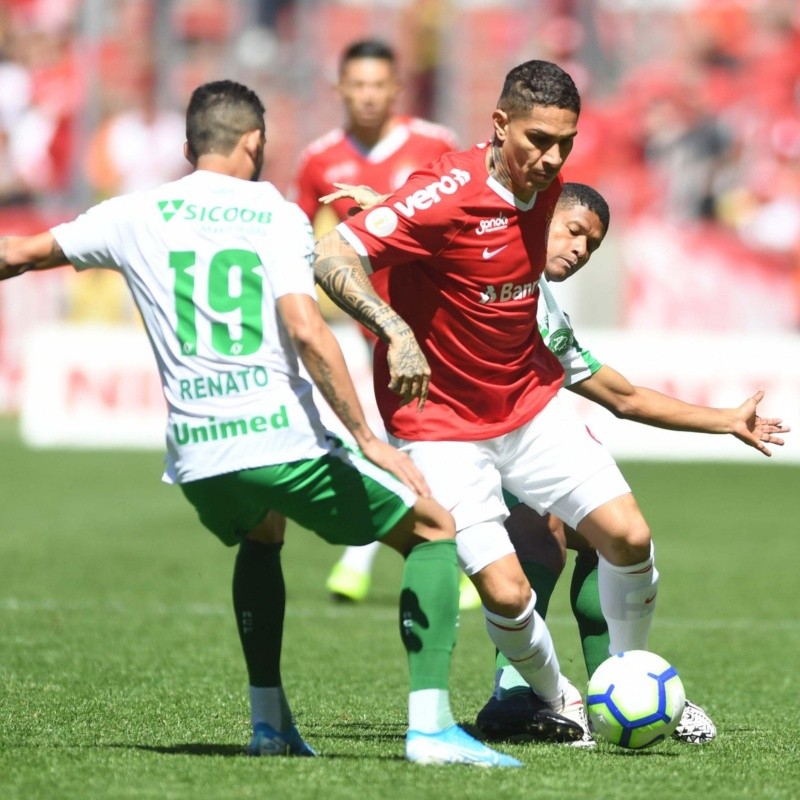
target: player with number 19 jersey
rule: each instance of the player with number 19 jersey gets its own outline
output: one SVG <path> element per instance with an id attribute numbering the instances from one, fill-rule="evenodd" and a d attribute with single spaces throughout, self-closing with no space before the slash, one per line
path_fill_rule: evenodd
<path id="1" fill-rule="evenodd" d="M 299 376 L 291 342 L 277 314 L 276 299 L 297 292 L 316 298 L 312 269 L 313 240 L 308 217 L 267 182 L 249 182 L 202 169 L 157 189 L 113 198 L 94 207 L 76 219 L 50 231 L 75 269 L 105 267 L 121 271 L 140 311 L 155 354 L 168 407 L 166 481 L 182 483 L 249 468 L 319 457 L 325 453 L 324 431 L 312 402 L 311 385 Z"/>
<path id="2" fill-rule="evenodd" d="M 563 369 L 543 342 L 536 323 L 537 285 L 546 261 L 547 230 L 561 187 L 560 179 L 524 204 L 486 171 L 486 145 L 479 145 L 467 151 L 447 154 L 431 165 L 414 173 L 404 187 L 381 204 L 339 224 L 337 230 L 369 264 L 375 289 L 411 326 L 432 368 L 428 400 L 421 414 L 414 404 L 398 407 L 397 397 L 390 390 L 385 345 L 379 342 L 375 354 L 375 387 L 378 404 L 389 432 L 400 439 L 470 441 L 489 439 L 505 434 L 529 422 L 557 392 L 563 380 Z"/>

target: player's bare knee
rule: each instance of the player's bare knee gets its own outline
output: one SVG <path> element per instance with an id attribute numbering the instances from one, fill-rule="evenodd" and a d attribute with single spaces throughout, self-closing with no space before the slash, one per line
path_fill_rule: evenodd
<path id="1" fill-rule="evenodd" d="M 631 520 L 629 525 L 618 531 L 615 535 L 609 536 L 603 547 L 599 548 L 601 553 L 609 562 L 619 565 L 631 565 L 646 561 L 650 557 L 651 543 L 650 528 L 642 517 Z"/>
<path id="2" fill-rule="evenodd" d="M 515 569 L 511 568 L 501 560 L 485 568 L 473 576 L 473 581 L 484 605 L 491 612 L 510 618 L 517 618 L 529 607 L 533 594 L 530 584 L 519 566 L 518 561 Z"/>

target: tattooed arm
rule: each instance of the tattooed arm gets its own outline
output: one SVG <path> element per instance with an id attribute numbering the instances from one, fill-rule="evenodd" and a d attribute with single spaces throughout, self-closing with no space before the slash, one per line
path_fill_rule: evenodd
<path id="1" fill-rule="evenodd" d="M 12 278 L 31 270 L 44 270 L 64 265 L 69 262 L 57 242 L 49 231 L 31 236 L 18 236 L 0 237 L 0 280 Z"/>
<path id="2" fill-rule="evenodd" d="M 318 388 L 355 440 L 366 457 L 379 466 L 390 471 L 411 489 L 424 496 L 430 496 L 430 491 L 422 475 L 407 456 L 377 437 L 369 428 L 338 343 L 322 317 L 317 304 L 310 296 L 299 294 L 288 294 L 278 298 L 277 305 L 281 318 L 298 354 Z"/>
<path id="3" fill-rule="evenodd" d="M 315 250 L 314 272 L 316 280 L 333 302 L 389 345 L 387 355 L 390 377 L 389 388 L 401 396 L 403 405 L 418 398 L 418 408 L 422 409 L 427 398 L 430 370 L 426 359 L 410 327 L 397 313 L 376 294 L 355 250 L 337 231 L 333 230 L 318 241 Z"/>

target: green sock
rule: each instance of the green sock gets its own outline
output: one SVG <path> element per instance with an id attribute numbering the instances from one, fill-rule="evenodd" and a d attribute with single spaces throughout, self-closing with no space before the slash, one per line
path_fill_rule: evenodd
<path id="1" fill-rule="evenodd" d="M 458 573 L 455 540 L 442 540 L 415 545 L 406 558 L 400 598 L 400 634 L 408 655 L 410 679 L 410 690 L 437 689 L 447 690 L 452 653 L 455 645 L 458 620 Z"/>
<path id="2" fill-rule="evenodd" d="M 280 662 L 286 598 L 285 587 L 280 558 L 281 544 L 266 544 L 251 540 L 244 540 L 240 546 L 235 562 L 233 577 L 233 603 L 240 640 L 247 668 L 249 683 L 252 687 L 277 687 L 281 685 Z"/>
<path id="3" fill-rule="evenodd" d="M 545 618 L 551 597 L 558 579 L 557 575 L 544 566 L 536 562 L 528 561 L 520 561 L 523 571 L 536 593 L 536 601 L 535 608 L 541 617 Z M 516 690 L 529 689 L 528 685 L 516 669 L 510 663 L 502 653 L 496 650 L 496 680 L 495 693 L 505 694 Z"/>
<path id="4" fill-rule="evenodd" d="M 597 667 L 608 658 L 610 641 L 607 624 L 601 610 L 598 583 L 597 555 L 593 552 L 587 553 L 579 552 L 576 559 L 572 577 L 570 596 L 572 609 L 577 622 L 588 676 L 591 676 Z"/>

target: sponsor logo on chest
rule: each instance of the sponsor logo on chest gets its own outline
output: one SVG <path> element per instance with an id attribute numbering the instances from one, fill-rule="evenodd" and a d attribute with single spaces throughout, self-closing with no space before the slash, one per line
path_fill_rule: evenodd
<path id="1" fill-rule="evenodd" d="M 452 195 L 461 187 L 467 184 L 470 180 L 470 173 L 464 170 L 453 168 L 447 174 L 440 177 L 426 186 L 417 190 L 400 201 L 394 203 L 392 207 L 407 218 L 413 218 L 418 211 L 423 211 L 442 201 L 443 196 Z"/>
<path id="2" fill-rule="evenodd" d="M 506 230 L 509 224 L 508 219 L 501 211 L 496 218 L 482 219 L 475 230 L 476 234 L 480 236 L 502 230 Z"/>
<path id="3" fill-rule="evenodd" d="M 459 188 L 469 182 L 470 174 L 466 171 L 454 168 L 446 175 L 442 176 L 435 181 L 409 195 L 402 200 L 394 203 L 392 207 L 380 206 L 369 212 L 365 218 L 365 227 L 373 236 L 384 237 L 388 236 L 396 230 L 398 223 L 397 211 L 407 218 L 413 218 L 418 211 L 423 211 L 442 201 L 443 196 L 454 194 Z"/>
<path id="4" fill-rule="evenodd" d="M 481 292 L 480 299 L 480 304 L 490 304 L 507 302 L 525 299 L 531 297 L 535 292 L 538 285 L 538 280 L 519 284 L 511 282 L 502 283 L 496 288 L 494 284 L 487 285 L 485 290 Z"/>

